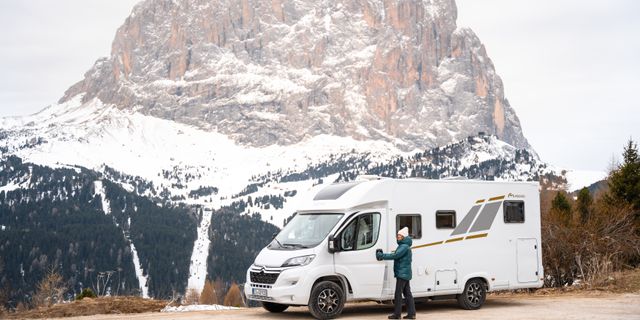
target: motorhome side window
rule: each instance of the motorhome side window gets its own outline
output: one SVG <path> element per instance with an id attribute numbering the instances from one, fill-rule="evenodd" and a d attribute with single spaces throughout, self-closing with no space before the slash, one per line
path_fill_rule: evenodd
<path id="1" fill-rule="evenodd" d="M 436 212 L 436 228 L 441 229 L 452 229 L 456 227 L 456 212 L 452 210 L 440 210 Z"/>
<path id="2" fill-rule="evenodd" d="M 396 231 L 402 228 L 407 227 L 409 231 L 410 236 L 414 239 L 420 239 L 422 235 L 421 215 L 417 214 L 402 214 L 396 216 Z"/>
<path id="3" fill-rule="evenodd" d="M 380 225 L 380 214 L 376 213 L 369 213 L 367 214 L 363 214 L 352 220 L 347 227 L 343 230 L 341 238 L 341 247 L 343 251 L 356 250 L 362 250 L 374 246 L 377 241 Z"/>
<path id="4" fill-rule="evenodd" d="M 525 219 L 525 214 L 524 201 L 504 201 L 503 205 L 504 221 L 506 223 L 523 223 Z"/>

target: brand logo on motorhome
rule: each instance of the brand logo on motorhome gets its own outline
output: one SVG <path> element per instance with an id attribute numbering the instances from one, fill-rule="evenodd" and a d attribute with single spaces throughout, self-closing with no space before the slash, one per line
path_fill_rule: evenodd
<path id="1" fill-rule="evenodd" d="M 521 194 L 515 194 L 509 193 L 508 196 L 510 198 L 525 198 L 525 195 Z"/>

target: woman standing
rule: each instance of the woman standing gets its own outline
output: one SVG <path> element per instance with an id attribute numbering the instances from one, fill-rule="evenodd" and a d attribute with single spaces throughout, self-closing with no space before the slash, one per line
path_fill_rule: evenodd
<path id="1" fill-rule="evenodd" d="M 412 240 L 408 234 L 408 228 L 404 227 L 397 232 L 397 240 L 398 246 L 394 253 L 383 253 L 380 251 L 376 252 L 376 258 L 379 260 L 394 260 L 394 276 L 396 279 L 396 284 L 394 302 L 395 308 L 393 314 L 389 315 L 388 319 L 400 319 L 402 307 L 402 295 L 404 294 L 407 305 L 407 314 L 403 319 L 416 319 L 416 313 L 414 301 L 411 291 L 410 282 L 412 275 L 411 262 L 412 264 L 412 254 L 411 250 Z"/>

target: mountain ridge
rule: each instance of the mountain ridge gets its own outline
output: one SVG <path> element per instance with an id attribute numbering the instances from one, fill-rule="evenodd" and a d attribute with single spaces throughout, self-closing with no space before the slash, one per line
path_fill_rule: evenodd
<path id="1" fill-rule="evenodd" d="M 402 2 L 387 0 L 344 0 L 333 2 L 258 0 L 229 1 L 181 0 L 147 0 L 137 5 L 115 36 L 110 57 L 99 60 L 80 82 L 69 88 L 60 102 L 66 102 L 80 94 L 85 104 L 96 97 L 106 104 L 223 133 L 238 143 L 251 146 L 290 145 L 320 134 L 347 136 L 360 140 L 378 139 L 393 142 L 405 151 L 415 148 L 430 148 L 449 143 L 484 130 L 517 147 L 529 147 L 517 117 L 504 96 L 503 84 L 478 37 L 470 29 L 456 27 L 457 9 L 453 0 L 417 0 Z"/>

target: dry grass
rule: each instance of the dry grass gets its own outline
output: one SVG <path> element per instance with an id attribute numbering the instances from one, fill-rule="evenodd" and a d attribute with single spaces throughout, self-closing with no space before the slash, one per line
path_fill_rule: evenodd
<path id="1" fill-rule="evenodd" d="M 170 302 L 162 300 L 145 299 L 138 297 L 103 297 L 94 299 L 87 298 L 69 303 L 57 304 L 50 307 L 30 310 L 22 312 L 8 314 L 8 319 L 39 318 L 69 317 L 76 316 L 87 316 L 99 314 L 125 314 L 151 312 L 158 312 Z"/>
<path id="2" fill-rule="evenodd" d="M 598 283 L 594 283 L 588 284 L 586 283 L 563 287 L 554 287 L 537 289 L 497 292 L 490 294 L 496 296 L 525 295 L 541 296 L 574 294 L 577 295 L 596 295 L 612 293 L 631 293 L 640 294 L 640 268 L 632 270 L 613 272 L 607 279 L 598 281 Z"/>
<path id="3" fill-rule="evenodd" d="M 170 301 L 145 299 L 138 297 L 104 297 L 95 299 L 87 298 L 69 303 L 57 304 L 50 307 L 24 311 L 16 313 L 1 314 L 0 318 L 16 319 L 33 318 L 48 318 L 82 316 L 87 316 L 101 314 L 126 314 L 150 312 L 160 312 Z M 505 297 L 521 295 L 538 296 L 570 295 L 593 296 L 612 293 L 631 293 L 640 294 L 640 268 L 613 273 L 610 277 L 598 284 L 588 284 L 556 288 L 545 288 L 534 290 L 522 290 L 491 293 L 490 296 L 501 296 Z"/>

